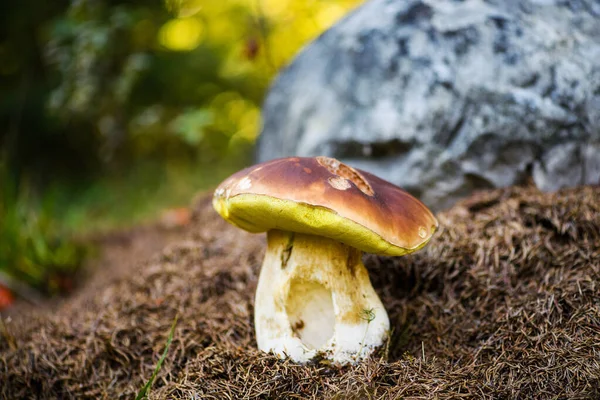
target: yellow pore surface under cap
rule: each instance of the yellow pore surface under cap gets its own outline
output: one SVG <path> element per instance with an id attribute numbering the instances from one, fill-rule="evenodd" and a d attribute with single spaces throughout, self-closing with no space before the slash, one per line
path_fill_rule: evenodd
<path id="1" fill-rule="evenodd" d="M 328 237 L 363 251 L 376 254 L 395 256 L 401 256 L 418 250 L 427 244 L 428 240 L 413 248 L 403 248 L 389 242 L 371 230 L 351 220 L 344 218 L 331 209 L 300 202 L 279 199 L 264 195 L 248 194 L 240 194 L 229 198 L 217 196 L 213 197 L 213 207 L 225 220 L 247 231 L 255 233 L 276 229 Z M 435 226 L 431 228 L 435 230 Z"/>

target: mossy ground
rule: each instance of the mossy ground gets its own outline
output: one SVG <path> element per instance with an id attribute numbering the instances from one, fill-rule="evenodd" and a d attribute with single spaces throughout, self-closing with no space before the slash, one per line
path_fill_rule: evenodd
<path id="1" fill-rule="evenodd" d="M 359 365 L 340 369 L 322 362 L 307 366 L 297 365 L 257 351 L 253 326 L 253 298 L 265 245 L 265 235 L 250 235 L 224 223 L 211 209 L 209 199 L 198 202 L 193 222 L 176 241 L 142 263 L 124 262 L 117 279 L 109 279 L 52 310 L 31 310 L 3 321 L 5 329 L 0 329 L 0 398 L 132 398 L 144 386 L 163 350 L 172 321 L 179 316 L 173 342 L 150 393 L 150 398 L 218 399 L 267 398 L 600 398 L 600 187 L 583 187 L 546 195 L 532 188 L 514 188 L 476 194 L 439 216 L 441 229 L 422 252 L 402 258 L 364 257 L 374 286 L 390 315 L 393 332 L 385 360 L 382 354 Z"/>

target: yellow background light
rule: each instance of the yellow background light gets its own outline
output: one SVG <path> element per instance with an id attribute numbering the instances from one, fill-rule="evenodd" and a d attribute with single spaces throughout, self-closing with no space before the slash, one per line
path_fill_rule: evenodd
<path id="1" fill-rule="evenodd" d="M 161 28 L 159 32 L 159 43 L 167 49 L 177 51 L 189 51 L 195 49 L 202 42 L 204 35 L 204 28 L 201 22 L 197 18 L 191 17 L 186 18 L 181 18 L 173 19 L 165 23 Z"/>

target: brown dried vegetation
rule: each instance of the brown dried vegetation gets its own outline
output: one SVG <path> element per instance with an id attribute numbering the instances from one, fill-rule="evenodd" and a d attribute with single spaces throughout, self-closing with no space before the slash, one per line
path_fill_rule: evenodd
<path id="1" fill-rule="evenodd" d="M 321 363 L 304 367 L 257 352 L 253 331 L 253 297 L 264 249 L 264 235 L 249 235 L 220 221 L 206 200 L 199 205 L 187 239 L 169 247 L 161 253 L 95 293 L 64 305 L 54 315 L 30 314 L 6 323 L 0 331 L 0 398 L 132 398 L 148 379 L 163 349 L 170 326 L 176 315 L 180 317 L 169 353 L 151 391 L 150 398 L 218 399 L 267 398 L 495 398 L 600 398 L 600 187 L 585 187 L 545 195 L 532 188 L 516 188 L 476 194 L 439 216 L 441 230 L 423 251 L 403 258 L 364 257 L 373 283 L 389 313 L 394 330 L 387 350 L 364 364 L 340 369 Z"/>

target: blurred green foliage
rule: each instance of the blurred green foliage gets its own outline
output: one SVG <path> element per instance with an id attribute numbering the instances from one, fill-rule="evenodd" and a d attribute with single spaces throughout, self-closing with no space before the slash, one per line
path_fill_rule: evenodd
<path id="1" fill-rule="evenodd" d="M 0 164 L 0 214 L 2 218 L 0 226 L 0 273 L 8 273 L 10 276 L 2 276 L 2 283 L 7 279 L 20 281 L 46 294 L 66 293 L 72 289 L 73 283 L 73 277 L 87 250 L 85 246 L 69 240 L 65 240 L 56 220 L 52 219 L 52 196 L 43 196 L 43 203 L 39 204 L 39 198 L 32 197 L 27 185 L 23 184 L 18 192 L 16 186 L 7 173 L 5 165 Z"/>
<path id="2" fill-rule="evenodd" d="M 76 265 L 81 254 L 64 235 L 65 230 L 109 228 L 154 217 L 161 208 L 188 203 L 195 192 L 212 186 L 229 173 L 251 162 L 254 144 L 260 128 L 260 106 L 269 83 L 280 68 L 286 65 L 301 47 L 358 4 L 359 0 L 157 0 L 55 0 L 51 2 L 25 1 L 1 2 L 0 13 L 0 160 L 4 169 L 0 184 L 0 269 L 9 270 L 25 280 L 34 281 L 40 277 L 28 269 L 32 265 Z"/>

